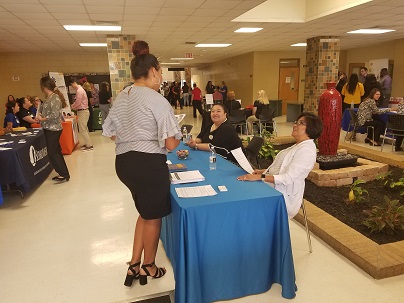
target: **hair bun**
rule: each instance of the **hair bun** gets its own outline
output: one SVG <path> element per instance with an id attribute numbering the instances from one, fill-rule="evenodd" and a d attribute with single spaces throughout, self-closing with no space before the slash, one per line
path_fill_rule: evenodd
<path id="1" fill-rule="evenodd" d="M 132 52 L 134 56 L 144 55 L 145 54 L 149 54 L 149 47 L 148 43 L 142 40 L 138 40 L 134 42 L 132 48 Z"/>

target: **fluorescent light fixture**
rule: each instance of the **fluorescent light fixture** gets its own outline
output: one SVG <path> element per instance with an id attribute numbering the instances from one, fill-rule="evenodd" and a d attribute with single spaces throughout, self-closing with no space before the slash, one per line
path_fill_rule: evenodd
<path id="1" fill-rule="evenodd" d="M 386 29 L 372 28 L 370 29 L 361 29 L 353 31 L 347 32 L 349 34 L 381 34 L 394 31 L 396 30 Z"/>
<path id="2" fill-rule="evenodd" d="M 164 62 L 159 64 L 163 65 L 178 65 L 181 63 L 177 62 Z"/>
<path id="3" fill-rule="evenodd" d="M 295 43 L 297 44 L 293 44 L 290 46 L 304 47 L 308 46 L 307 45 L 307 43 Z"/>
<path id="4" fill-rule="evenodd" d="M 80 46 L 85 47 L 107 47 L 107 43 L 79 43 Z"/>
<path id="5" fill-rule="evenodd" d="M 227 47 L 233 44 L 198 44 L 194 46 L 197 47 Z"/>
<path id="6" fill-rule="evenodd" d="M 242 33 L 254 33 L 259 31 L 263 29 L 264 28 L 240 28 L 236 30 L 233 32 Z"/>
<path id="7" fill-rule="evenodd" d="M 121 26 L 103 26 L 85 25 L 63 25 L 64 28 L 69 31 L 121 31 Z"/>
<path id="8" fill-rule="evenodd" d="M 195 58 L 170 58 L 170 60 L 192 60 Z"/>

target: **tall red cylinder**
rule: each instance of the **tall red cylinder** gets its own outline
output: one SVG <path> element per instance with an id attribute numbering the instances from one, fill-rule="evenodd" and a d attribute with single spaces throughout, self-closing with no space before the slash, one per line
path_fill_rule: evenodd
<path id="1" fill-rule="evenodd" d="M 319 155 L 336 155 L 340 136 L 342 115 L 342 101 L 340 93 L 335 89 L 336 83 L 329 82 L 331 83 L 326 83 L 327 87 L 326 91 L 323 92 L 320 98 L 318 109 L 318 114 L 322 120 L 324 125 L 322 135 L 318 138 Z"/>

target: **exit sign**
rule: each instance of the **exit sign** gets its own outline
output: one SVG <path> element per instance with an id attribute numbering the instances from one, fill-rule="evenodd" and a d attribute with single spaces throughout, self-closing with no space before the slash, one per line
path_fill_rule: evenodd
<path id="1" fill-rule="evenodd" d="M 193 58 L 193 53 L 185 53 L 185 58 Z"/>

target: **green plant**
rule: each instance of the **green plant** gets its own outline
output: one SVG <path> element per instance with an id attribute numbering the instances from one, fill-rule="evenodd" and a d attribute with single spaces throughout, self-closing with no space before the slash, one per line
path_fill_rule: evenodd
<path id="1" fill-rule="evenodd" d="M 350 191 L 348 197 L 348 203 L 361 202 L 366 200 L 366 197 L 365 199 L 364 194 L 369 195 L 367 190 L 366 189 L 362 189 L 359 185 L 365 183 L 365 181 L 358 179 L 352 183 L 350 187 Z"/>
<path id="2" fill-rule="evenodd" d="M 395 181 L 392 176 L 392 172 L 390 171 L 386 173 L 378 176 L 377 179 L 380 180 L 384 181 L 383 184 L 384 186 L 392 188 L 392 189 L 395 188 L 401 191 L 400 192 L 399 194 L 402 196 L 404 195 L 404 177 L 399 178 L 398 181 Z"/>
<path id="3" fill-rule="evenodd" d="M 386 207 L 382 207 L 376 206 L 369 210 L 363 210 L 369 217 L 364 221 L 362 223 L 369 228 L 371 233 L 376 232 L 384 232 L 388 234 L 392 234 L 398 230 L 404 230 L 404 206 L 399 204 L 399 200 L 391 200 L 385 196 L 384 198 L 386 202 Z"/>
<path id="4" fill-rule="evenodd" d="M 266 130 L 263 130 L 261 134 L 261 135 L 264 139 L 264 143 L 259 152 L 259 157 L 262 158 L 267 159 L 271 157 L 274 158 L 277 154 L 280 151 L 275 149 L 271 140 L 273 138 L 273 134 Z"/>

